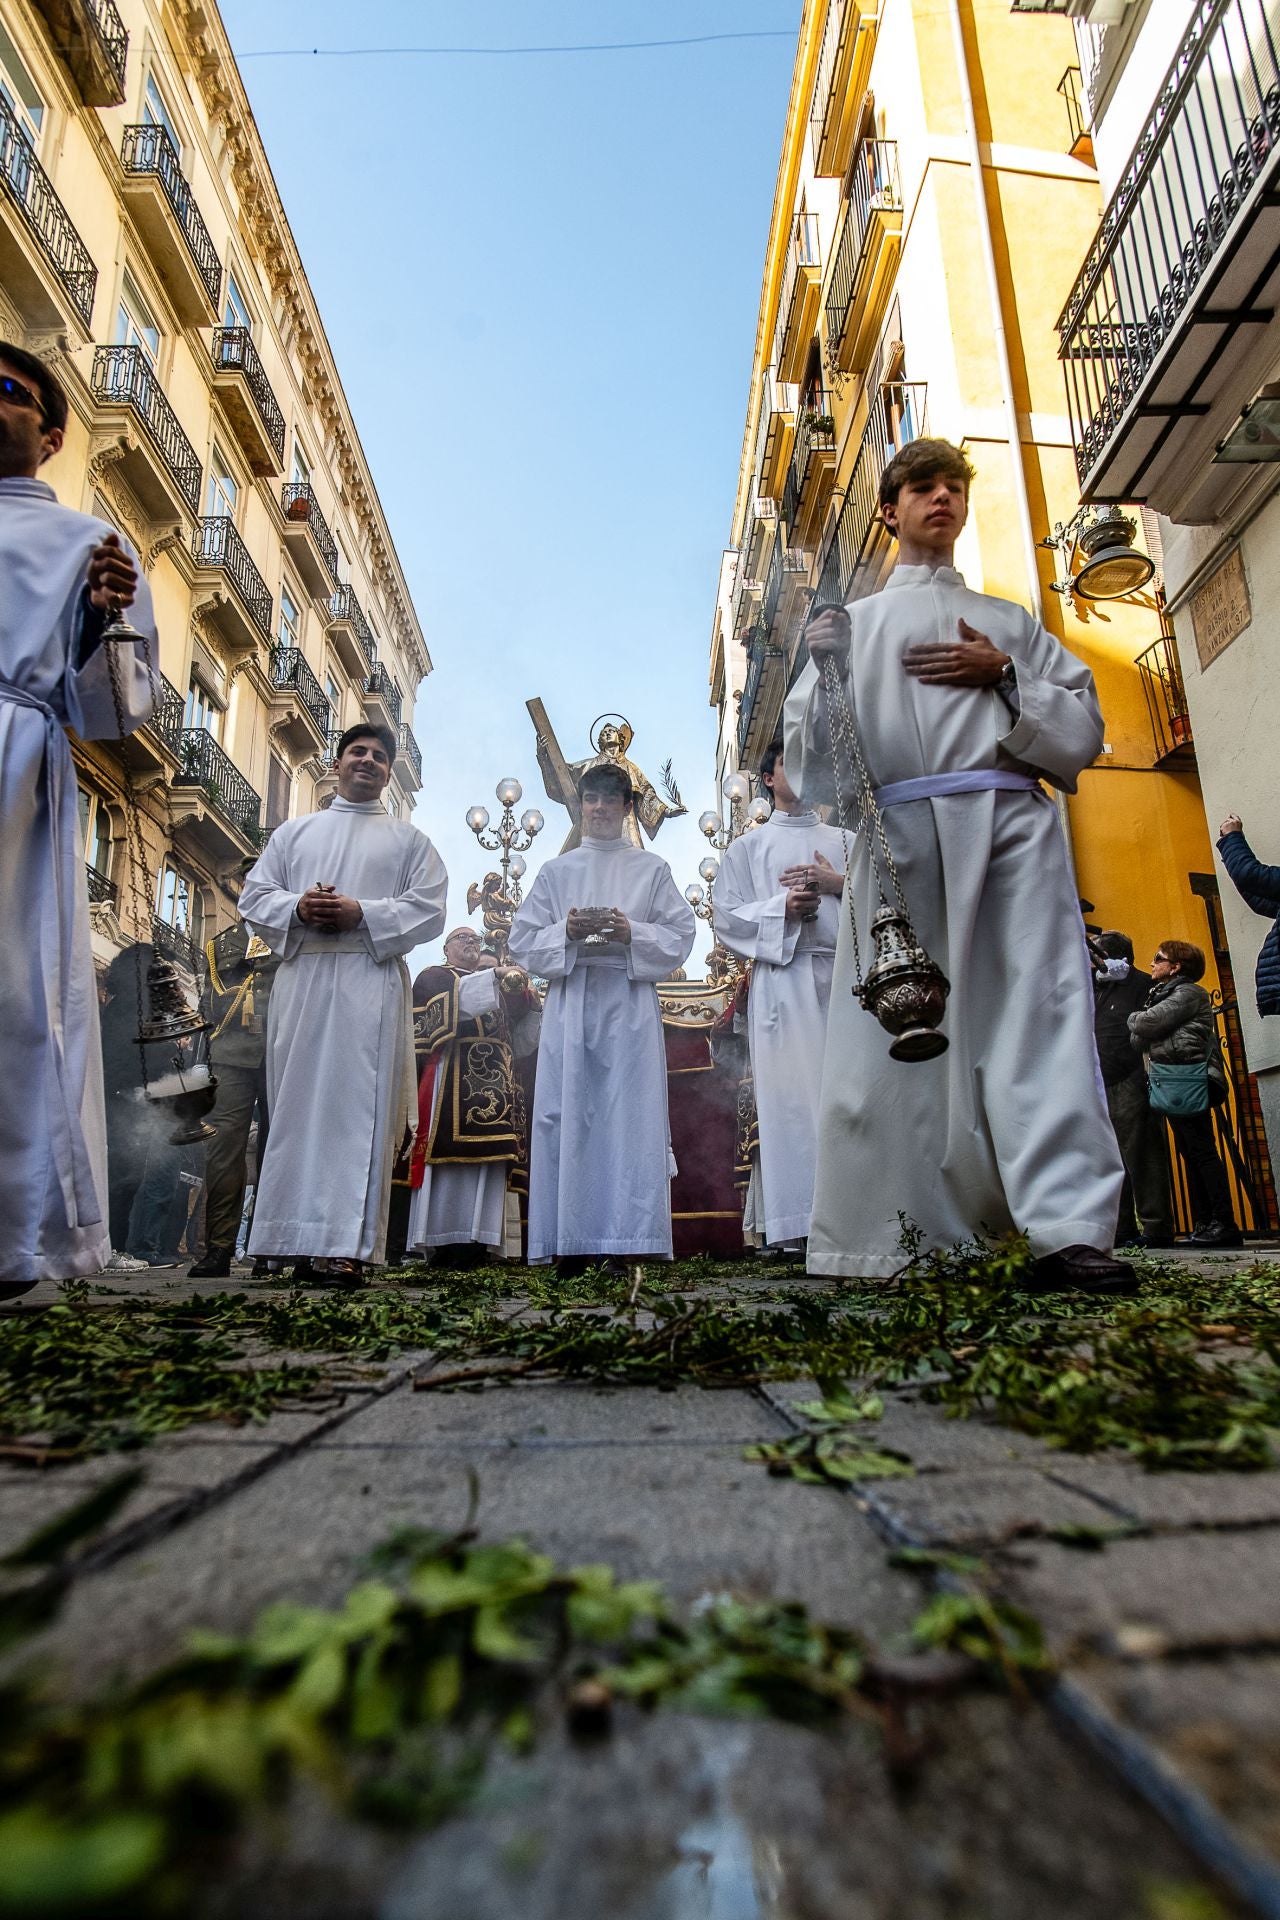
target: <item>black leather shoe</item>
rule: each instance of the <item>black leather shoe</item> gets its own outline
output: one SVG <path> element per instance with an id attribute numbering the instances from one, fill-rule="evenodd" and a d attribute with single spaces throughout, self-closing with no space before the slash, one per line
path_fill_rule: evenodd
<path id="1" fill-rule="evenodd" d="M 1189 1245 L 1198 1249 L 1230 1249 L 1243 1247 L 1243 1235 L 1234 1222 L 1212 1221 L 1204 1225 L 1197 1227 L 1190 1239 Z"/>
<path id="2" fill-rule="evenodd" d="M 212 1246 L 207 1248 L 202 1258 L 189 1269 L 188 1278 L 197 1279 L 229 1276 L 234 1252 L 233 1248 Z"/>
<path id="3" fill-rule="evenodd" d="M 1082 1245 L 1074 1245 L 1036 1260 L 1031 1277 L 1024 1285 L 1027 1292 L 1038 1293 L 1080 1291 L 1108 1295 L 1131 1294 L 1137 1290 L 1138 1283 L 1132 1265 L 1112 1254 Z"/>

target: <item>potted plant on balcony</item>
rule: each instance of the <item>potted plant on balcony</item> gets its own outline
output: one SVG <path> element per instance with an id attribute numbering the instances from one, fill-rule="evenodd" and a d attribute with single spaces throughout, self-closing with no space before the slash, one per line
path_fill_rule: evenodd
<path id="1" fill-rule="evenodd" d="M 310 492 L 301 492 L 291 496 L 287 510 L 287 518 L 292 521 L 306 522 L 310 516 L 312 503 Z"/>

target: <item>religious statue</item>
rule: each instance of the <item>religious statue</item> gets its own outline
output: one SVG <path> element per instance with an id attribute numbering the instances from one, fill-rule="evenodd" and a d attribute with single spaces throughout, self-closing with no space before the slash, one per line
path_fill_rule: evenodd
<path id="1" fill-rule="evenodd" d="M 664 820 L 687 812 L 673 777 L 670 759 L 660 770 L 660 780 L 667 798 L 663 799 L 640 768 L 626 754 L 634 735 L 630 723 L 620 714 L 602 714 L 593 722 L 589 737 L 595 750 L 589 758 L 566 763 L 540 698 L 526 702 L 537 734 L 537 755 L 548 799 L 567 808 L 572 826 L 561 851 L 568 852 L 580 845 L 580 812 L 577 790 L 578 781 L 589 766 L 611 764 L 624 769 L 630 781 L 635 806 L 625 818 L 624 835 L 636 847 L 642 847 L 641 826 L 652 841 Z"/>
<path id="2" fill-rule="evenodd" d="M 487 946 L 501 961 L 505 961 L 507 953 L 507 938 L 517 901 L 504 893 L 501 873 L 488 872 L 481 883 L 471 883 L 467 895 L 467 911 L 470 916 L 480 907 Z"/>

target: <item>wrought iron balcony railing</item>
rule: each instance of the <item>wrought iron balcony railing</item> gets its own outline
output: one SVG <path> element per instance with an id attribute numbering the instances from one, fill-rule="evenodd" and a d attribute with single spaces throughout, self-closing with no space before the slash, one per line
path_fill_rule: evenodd
<path id="1" fill-rule="evenodd" d="M 824 390 L 812 395 L 797 411 L 793 454 L 788 477 L 796 509 L 803 500 L 813 458 L 817 452 L 835 452 L 835 422 L 830 410 L 830 397 Z"/>
<path id="2" fill-rule="evenodd" d="M 0 188 L 14 201 L 21 217 L 85 326 L 90 326 L 98 272 L 80 236 L 42 168 L 5 97 L 0 92 Z"/>
<path id="3" fill-rule="evenodd" d="M 1063 98 L 1070 130 L 1071 140 L 1069 151 L 1074 155 L 1091 139 L 1085 119 L 1081 87 L 1081 68 L 1072 64 L 1064 72 L 1056 90 Z"/>
<path id="4" fill-rule="evenodd" d="M 177 961 L 193 973 L 196 965 L 196 951 L 194 943 L 185 931 L 157 917 L 152 918 L 151 929 L 151 942 L 155 950 L 169 959 Z"/>
<path id="5" fill-rule="evenodd" d="M 114 906 L 117 898 L 118 891 L 116 883 L 94 866 L 86 861 L 86 873 L 88 896 L 91 904 L 104 904 Z"/>
<path id="6" fill-rule="evenodd" d="M 1084 484 L 1116 442 L 1130 413 L 1146 422 L 1144 441 L 1168 433 L 1185 406 L 1155 405 L 1157 359 L 1211 295 L 1216 261 L 1280 143 L 1280 52 L 1272 15 L 1260 0 L 1197 0 L 1185 35 L 1058 322 L 1079 476 Z M 1269 312 L 1222 314 L 1223 323 L 1264 322 Z"/>
<path id="7" fill-rule="evenodd" d="M 192 552 L 198 565 L 222 570 L 234 586 L 253 622 L 265 638 L 270 638 L 272 621 L 272 596 L 251 558 L 234 522 L 228 515 L 203 517 L 199 520 L 193 533 Z"/>
<path id="8" fill-rule="evenodd" d="M 765 577 L 761 603 L 761 621 L 766 634 L 771 636 L 777 614 L 783 580 L 783 536 L 780 526 L 775 532 Z"/>
<path id="9" fill-rule="evenodd" d="M 829 0 L 810 112 L 810 134 L 815 168 L 819 165 L 825 132 L 832 104 L 833 85 L 844 24 L 847 0 Z"/>
<path id="10" fill-rule="evenodd" d="M 125 93 L 128 35 L 113 0 L 35 0 L 37 11 L 43 14 L 56 48 L 72 72 L 87 106 L 121 105 Z"/>
<path id="11" fill-rule="evenodd" d="M 422 765 L 421 750 L 411 729 L 407 724 L 402 724 L 399 733 L 400 752 L 409 761 L 419 782 L 422 777 Z"/>
<path id="12" fill-rule="evenodd" d="M 784 367 L 794 325 L 797 287 L 802 269 L 817 268 L 821 265 L 820 235 L 817 215 L 804 213 L 796 216 L 787 254 L 778 308 L 773 357 L 775 365 Z"/>
<path id="13" fill-rule="evenodd" d="M 248 329 L 241 327 L 223 327 L 215 330 L 212 345 L 213 364 L 219 370 L 238 370 L 242 372 L 260 418 L 279 459 L 283 463 L 285 442 L 285 421 Z"/>
<path id="14" fill-rule="evenodd" d="M 287 521 L 303 523 L 308 527 L 334 582 L 338 581 L 339 562 L 336 543 L 319 506 L 309 482 L 286 482 L 282 488 L 281 498 L 283 510 Z"/>
<path id="15" fill-rule="evenodd" d="M 377 663 L 376 642 L 355 594 L 350 584 L 343 584 L 331 595 L 329 605 L 331 621 L 347 621 L 352 627 L 365 658 L 371 668 Z"/>
<path id="16" fill-rule="evenodd" d="M 879 483 L 885 467 L 900 448 L 926 432 L 926 383 L 893 383 L 883 389 L 873 400 L 850 481 L 822 561 L 816 599 L 821 603 L 843 604 L 874 586 L 874 579 L 859 580 L 859 573 L 871 552 L 876 529 L 882 526 L 879 514 Z"/>
<path id="17" fill-rule="evenodd" d="M 1192 757 L 1194 746 L 1191 720 L 1183 685 L 1176 641 L 1172 633 L 1167 631 L 1136 658 L 1140 673 L 1155 745 L 1157 763 L 1177 755 L 1188 760 Z"/>
<path id="18" fill-rule="evenodd" d="M 94 396 L 103 402 L 126 403 L 132 408 L 163 461 L 184 502 L 193 514 L 198 514 L 202 471 L 200 459 L 178 422 L 151 363 L 142 349 L 136 346 L 108 346 L 95 349 L 91 380 Z"/>
<path id="19" fill-rule="evenodd" d="M 276 688 L 293 690 L 313 720 L 327 745 L 333 721 L 332 709 L 312 670 L 300 650 L 292 647 L 278 647 L 273 650 L 271 668 L 272 683 Z"/>
<path id="20" fill-rule="evenodd" d="M 370 696 L 381 699 L 392 716 L 394 724 L 398 727 L 400 723 L 402 700 L 400 691 L 388 673 L 385 667 L 377 662 L 367 680 L 366 687 Z"/>
<path id="21" fill-rule="evenodd" d="M 748 665 L 739 712 L 737 736 L 739 757 L 745 756 L 750 742 L 753 723 L 766 661 L 780 656 L 780 649 L 766 642 L 762 634 L 754 638 L 749 649 Z"/>
<path id="22" fill-rule="evenodd" d="M 127 60 L 128 34 L 113 0 L 81 0 L 83 11 L 91 22 L 122 95 L 125 87 Z"/>
<path id="23" fill-rule="evenodd" d="M 184 701 L 177 690 L 158 669 L 154 672 L 155 690 L 155 701 L 151 717 L 146 724 L 175 755 L 180 755 L 184 720 Z"/>
<path id="24" fill-rule="evenodd" d="M 182 172 L 179 155 L 166 129 L 157 125 L 136 125 L 124 128 L 120 162 L 127 175 L 154 175 L 159 181 L 172 210 L 192 260 L 214 306 L 218 304 L 221 285 L 222 269 L 213 241 L 198 210 L 191 187 Z"/>
<path id="25" fill-rule="evenodd" d="M 177 786 L 199 786 L 224 820 L 256 844 L 260 833 L 261 800 L 212 734 L 204 728 L 184 728 L 180 745 L 181 768 L 173 783 Z"/>
<path id="26" fill-rule="evenodd" d="M 875 139 L 864 142 L 852 173 L 845 218 L 833 263 L 826 299 L 828 346 L 833 356 L 838 351 L 849 321 L 853 296 L 875 213 L 902 209 L 896 141 Z"/>

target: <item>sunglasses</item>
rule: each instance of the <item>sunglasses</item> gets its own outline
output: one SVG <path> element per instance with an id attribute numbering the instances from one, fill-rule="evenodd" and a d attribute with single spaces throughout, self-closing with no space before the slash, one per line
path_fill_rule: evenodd
<path id="1" fill-rule="evenodd" d="M 43 414 L 43 406 L 39 396 L 19 380 L 11 376 L 0 375 L 0 400 L 19 407 L 34 410 Z"/>
<path id="2" fill-rule="evenodd" d="M 1163 953 L 1157 953 L 1153 958 L 1152 964 L 1172 964 Z"/>

